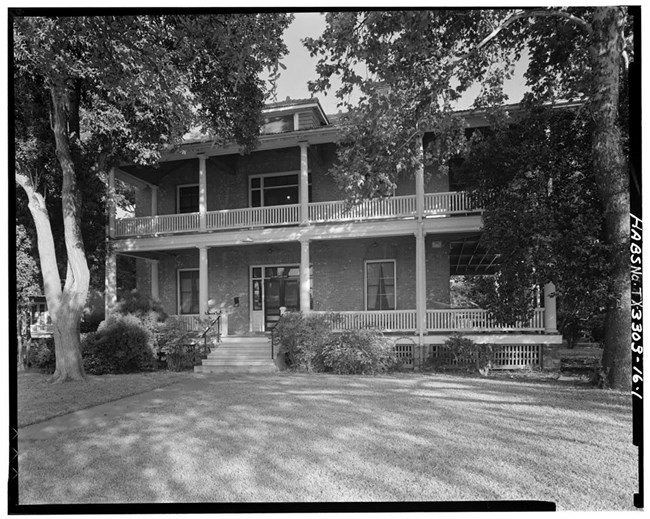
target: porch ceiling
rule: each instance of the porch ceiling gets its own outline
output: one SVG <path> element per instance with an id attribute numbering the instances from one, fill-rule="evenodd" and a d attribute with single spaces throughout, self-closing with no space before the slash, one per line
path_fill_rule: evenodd
<path id="1" fill-rule="evenodd" d="M 198 165 L 195 157 L 189 157 L 185 159 L 160 162 L 153 166 L 129 165 L 122 165 L 119 169 L 149 184 L 156 185 L 160 185 L 161 181 L 167 176 L 182 168 L 187 167 L 189 161 L 194 160 L 196 164 L 197 183 L 199 174 Z M 212 157 L 207 158 L 208 162 L 212 162 L 221 171 L 227 171 L 229 174 L 235 172 L 236 168 L 235 162 L 237 156 L 229 156 Z"/>
<path id="2" fill-rule="evenodd" d="M 498 264 L 499 255 L 488 253 L 484 248 L 479 245 L 479 235 L 464 238 L 450 243 L 450 275 L 491 275 L 495 273 L 495 269 Z"/>

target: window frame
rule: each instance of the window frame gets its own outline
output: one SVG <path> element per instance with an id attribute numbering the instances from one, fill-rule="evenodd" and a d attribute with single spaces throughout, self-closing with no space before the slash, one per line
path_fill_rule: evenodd
<path id="1" fill-rule="evenodd" d="M 264 178 L 295 175 L 297 176 L 297 183 L 284 186 L 272 186 L 267 189 L 291 187 L 295 185 L 297 187 L 298 195 L 298 200 L 297 204 L 301 204 L 300 195 L 300 170 L 290 170 L 279 172 L 253 174 L 248 176 L 248 204 L 249 208 L 258 207 L 275 207 L 264 205 Z M 253 206 L 253 190 L 260 190 L 260 206 Z M 310 202 L 312 198 L 312 189 L 311 172 L 308 172 L 308 202 Z M 260 179 L 260 188 L 253 188 L 252 185 L 253 179 Z M 296 205 L 294 204 L 283 204 L 286 205 Z"/>
<path id="2" fill-rule="evenodd" d="M 200 183 L 192 183 L 190 184 L 182 184 L 176 186 L 176 214 L 190 214 L 194 213 L 199 212 L 199 203 L 198 201 L 200 197 Z M 185 213 L 180 212 L 180 195 L 181 189 L 186 188 L 191 188 L 189 187 L 197 188 L 197 194 L 198 194 L 196 211 L 187 212 Z"/>
<path id="3" fill-rule="evenodd" d="M 364 260 L 364 305 L 365 311 L 390 311 L 397 310 L 397 263 L 396 259 L 378 259 L 374 260 Z M 393 264 L 393 308 L 384 310 L 368 310 L 368 264 L 391 263 Z"/>
<path id="4" fill-rule="evenodd" d="M 185 272 L 195 272 L 199 274 L 199 285 L 200 283 L 200 268 L 178 268 L 177 271 L 177 315 L 200 315 L 200 312 L 194 313 L 182 313 L 181 287 L 181 274 Z M 200 296 L 200 286 L 197 286 L 198 291 L 197 294 L 197 301 Z M 200 306 L 200 300 L 199 303 Z"/>

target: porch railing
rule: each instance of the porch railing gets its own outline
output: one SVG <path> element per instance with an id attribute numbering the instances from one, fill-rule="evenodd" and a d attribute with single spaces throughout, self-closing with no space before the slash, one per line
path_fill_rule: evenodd
<path id="1" fill-rule="evenodd" d="M 345 201 L 332 201 L 309 203 L 309 220 L 314 223 L 376 219 L 414 216 L 416 209 L 416 199 L 414 195 L 367 200 L 352 205 Z"/>
<path id="2" fill-rule="evenodd" d="M 416 214 L 416 195 L 406 195 L 387 198 L 367 200 L 351 205 L 344 200 L 309 203 L 308 208 L 309 221 L 313 223 L 322 223 L 375 220 L 394 218 L 414 218 Z M 206 231 L 289 225 L 298 225 L 301 221 L 300 204 L 232 209 L 206 212 Z M 122 237 L 200 231 L 201 227 L 200 214 L 193 213 L 124 218 L 116 220 L 116 236 Z M 424 198 L 424 217 L 431 217 L 480 212 L 480 205 L 474 196 L 467 192 L 425 193 Z"/>
<path id="3" fill-rule="evenodd" d="M 440 216 L 462 213 L 481 212 L 481 205 L 475 196 L 467 192 L 444 192 L 442 193 L 429 193 L 424 195 L 424 216 Z"/>
<path id="4" fill-rule="evenodd" d="M 207 212 L 207 227 L 210 230 L 227 229 L 233 229 L 247 227 L 263 227 L 281 225 L 288 225 L 300 223 L 300 204 L 285 205 L 251 208 L 246 208 L 216 211 Z"/>
<path id="5" fill-rule="evenodd" d="M 125 218 L 116 220 L 116 236 L 130 236 L 187 232 L 198 230 L 200 226 L 200 220 L 199 213 L 187 213 L 185 214 L 162 215 L 145 217 Z"/>
<path id="6" fill-rule="evenodd" d="M 347 311 L 333 312 L 334 317 L 331 320 L 331 329 L 334 331 L 340 331 L 361 328 L 373 328 L 388 332 L 393 331 L 416 331 L 416 310 L 393 310 L 391 311 Z M 329 312 L 312 312 L 325 314 Z"/>
<path id="7" fill-rule="evenodd" d="M 464 332 L 473 331 L 477 332 L 490 331 L 544 331 L 544 308 L 538 308 L 534 310 L 533 317 L 527 322 L 518 322 L 514 325 L 504 326 L 499 323 L 487 310 L 481 309 L 451 309 L 427 310 L 426 315 L 426 326 L 428 331 L 457 332 L 463 331 Z"/>
<path id="8" fill-rule="evenodd" d="M 502 326 L 487 310 L 479 309 L 456 309 L 426 310 L 426 326 L 427 332 L 491 332 L 506 331 L 539 332 L 544 331 L 544 308 L 537 308 L 529 322 L 525 323 L 517 323 L 511 326 Z M 331 327 L 332 331 L 340 331 L 358 328 L 373 328 L 388 332 L 415 332 L 417 328 L 417 310 L 394 310 L 392 311 L 348 311 L 332 312 Z M 325 314 L 331 312 L 312 312 L 318 314 Z"/>
<path id="9" fill-rule="evenodd" d="M 202 330 L 201 322 L 198 315 L 171 315 L 172 318 L 178 320 L 186 331 L 198 331 Z"/>

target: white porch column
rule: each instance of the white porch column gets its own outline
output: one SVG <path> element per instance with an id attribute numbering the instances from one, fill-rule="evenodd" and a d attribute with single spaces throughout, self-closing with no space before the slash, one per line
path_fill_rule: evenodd
<path id="1" fill-rule="evenodd" d="M 208 250 L 206 246 L 201 246 L 199 249 L 199 311 L 200 317 L 205 316 L 208 310 Z"/>
<path id="2" fill-rule="evenodd" d="M 207 189 L 206 156 L 202 153 L 199 157 L 199 207 L 200 229 L 205 231 L 206 227 L 207 199 Z"/>
<path id="3" fill-rule="evenodd" d="M 302 313 L 310 313 L 310 245 L 309 240 L 301 240 L 300 244 L 301 246 L 300 269 L 300 309 Z"/>
<path id="4" fill-rule="evenodd" d="M 150 260 L 151 272 L 151 296 L 154 301 L 159 301 L 159 260 Z"/>
<path id="5" fill-rule="evenodd" d="M 426 267 L 425 234 L 422 222 L 419 222 L 417 228 L 415 235 L 416 241 L 416 267 L 415 271 L 416 279 L 416 325 L 420 346 L 423 342 L 423 336 L 426 331 Z"/>
<path id="6" fill-rule="evenodd" d="M 150 187 L 151 191 L 151 216 L 156 216 L 158 213 L 158 186 L 151 185 Z"/>
<path id="7" fill-rule="evenodd" d="M 422 133 L 417 137 L 419 159 L 421 163 L 415 173 L 416 206 L 417 217 L 420 221 L 423 217 L 424 211 L 424 161 L 423 138 Z"/>
<path id="8" fill-rule="evenodd" d="M 301 207 L 300 209 L 301 213 L 301 224 L 305 225 L 309 223 L 309 216 L 308 212 L 309 208 L 308 203 L 309 203 L 308 194 L 308 149 L 309 145 L 307 141 L 299 143 L 300 149 L 300 182 L 299 195 Z"/>
<path id="9" fill-rule="evenodd" d="M 544 307 L 545 333 L 558 333 L 557 326 L 556 307 L 555 286 L 551 281 L 544 286 Z"/>
<path id="10" fill-rule="evenodd" d="M 117 272 L 116 254 L 110 250 L 106 255 L 105 266 L 105 319 L 108 318 L 115 306 L 117 301 L 116 286 L 116 276 Z"/>
<path id="11" fill-rule="evenodd" d="M 116 226 L 115 222 L 116 216 L 115 189 L 115 168 L 111 168 L 109 172 L 108 181 L 108 208 L 109 224 L 108 235 L 111 239 L 115 237 Z"/>

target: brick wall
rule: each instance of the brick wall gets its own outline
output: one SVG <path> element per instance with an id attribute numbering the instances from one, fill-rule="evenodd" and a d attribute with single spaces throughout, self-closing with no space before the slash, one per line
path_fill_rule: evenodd
<path id="1" fill-rule="evenodd" d="M 310 253 L 313 269 L 312 291 L 314 310 L 365 310 L 364 268 L 366 260 L 396 259 L 397 309 L 415 309 L 415 238 L 411 236 L 384 239 L 336 240 L 311 242 Z M 267 245 L 254 245 L 212 248 L 208 253 L 209 284 L 208 293 L 219 309 L 229 313 L 229 333 L 242 333 L 249 330 L 249 267 L 257 265 L 298 265 L 300 261 L 300 244 L 296 242 Z M 439 248 L 431 248 L 431 240 L 427 239 L 426 244 L 427 303 L 430 308 L 440 307 L 449 302 L 449 272 L 448 245 L 444 244 Z M 173 315 L 177 312 L 177 270 L 185 268 L 199 268 L 199 249 L 175 252 L 159 262 L 159 283 L 160 299 L 166 312 Z M 143 293 L 150 293 L 150 265 L 144 261 L 138 261 L 137 269 L 139 290 Z M 235 297 L 239 298 L 239 306 L 235 308 Z"/>
<path id="2" fill-rule="evenodd" d="M 208 158 L 206 162 L 207 211 L 249 207 L 248 179 L 251 175 L 289 171 L 300 171 L 300 150 L 298 146 L 284 149 L 260 151 L 245 156 L 235 155 Z M 336 157 L 336 148 L 334 143 L 311 145 L 308 152 L 309 167 L 312 180 L 312 201 L 317 202 L 343 199 L 344 195 L 328 172 Z M 189 159 L 185 161 L 179 161 L 173 170 L 160 180 L 158 199 L 158 214 L 176 214 L 176 186 L 187 184 L 198 184 L 199 178 L 198 170 L 199 164 L 198 159 Z M 426 166 L 425 171 L 425 192 L 440 192 L 449 190 L 448 176 L 439 174 L 434 166 Z M 136 216 L 146 216 L 151 214 L 151 191 L 147 188 L 136 192 Z M 415 194 L 415 183 L 413 173 L 408 173 L 399 178 L 396 196 Z"/>

